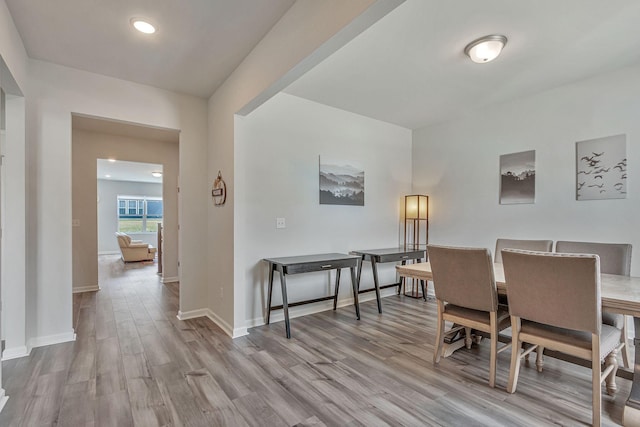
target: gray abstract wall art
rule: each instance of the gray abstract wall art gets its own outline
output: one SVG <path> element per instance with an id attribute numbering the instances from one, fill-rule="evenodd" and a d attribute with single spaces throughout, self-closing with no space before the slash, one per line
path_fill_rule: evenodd
<path id="1" fill-rule="evenodd" d="M 319 204 L 364 206 L 364 169 L 359 165 L 353 162 L 331 160 L 323 158 L 319 158 Z"/>
<path id="2" fill-rule="evenodd" d="M 503 155 L 500 156 L 500 172 L 501 176 L 500 197 L 500 204 L 533 204 L 535 201 L 535 150 L 528 151 Z"/>

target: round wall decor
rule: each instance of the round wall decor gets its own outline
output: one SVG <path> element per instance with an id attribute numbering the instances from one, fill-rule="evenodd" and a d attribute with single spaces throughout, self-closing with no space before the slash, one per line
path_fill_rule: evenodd
<path id="1" fill-rule="evenodd" d="M 213 184 L 212 191 L 212 196 L 214 200 L 214 205 L 219 206 L 224 205 L 226 198 L 226 184 L 222 178 L 220 170 Z"/>

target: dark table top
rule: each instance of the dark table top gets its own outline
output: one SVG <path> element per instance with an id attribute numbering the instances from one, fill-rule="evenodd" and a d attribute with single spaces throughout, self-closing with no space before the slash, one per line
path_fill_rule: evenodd
<path id="1" fill-rule="evenodd" d="M 328 262 L 344 260 L 359 259 L 360 257 L 353 255 L 338 253 L 328 253 L 324 254 L 316 254 L 300 256 L 271 258 L 265 258 L 264 261 L 274 264 L 277 264 L 285 266 L 322 262 Z"/>
<path id="2" fill-rule="evenodd" d="M 372 249 L 362 250 L 358 250 L 350 251 L 351 254 L 362 255 L 374 255 L 372 256 L 381 255 L 409 254 L 420 253 L 425 253 L 426 249 L 403 247 L 393 247 L 395 248 Z"/>

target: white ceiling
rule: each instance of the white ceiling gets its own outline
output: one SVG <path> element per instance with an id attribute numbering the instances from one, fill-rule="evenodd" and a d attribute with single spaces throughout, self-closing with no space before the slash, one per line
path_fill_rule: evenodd
<path id="1" fill-rule="evenodd" d="M 163 172 L 162 165 L 158 164 L 124 161 L 118 160 L 112 163 L 107 159 L 97 159 L 97 179 L 120 181 L 147 182 L 148 183 L 162 183 L 162 177 L 156 178 L 150 174 L 155 171 Z"/>
<path id="2" fill-rule="evenodd" d="M 295 0 L 9 0 L 5 0 L 27 50 L 29 57 L 87 71 L 201 97 L 208 98 L 289 8 Z M 158 30 L 155 35 L 145 35 L 134 30 L 130 24 L 131 17 L 145 17 L 155 24 Z"/>
<path id="3" fill-rule="evenodd" d="M 534 1 L 476 0 L 408 0 L 286 89 L 288 93 L 328 105 L 413 129 L 468 114 L 483 108 L 625 66 L 640 63 L 640 0 L 538 0 Z M 74 0 L 5 0 L 26 46 L 29 57 L 207 98 L 295 1 L 291 0 L 120 0 L 98 1 Z M 462 53 L 466 44 L 482 35 L 503 33 L 509 40 L 502 55 L 492 63 L 474 64 Z M 158 25 L 158 33 L 150 37 L 134 31 L 128 22 L 132 16 L 147 17 Z"/>
<path id="4" fill-rule="evenodd" d="M 538 0 L 534 1 L 476 0 L 408 0 L 287 88 L 285 92 L 345 110 L 413 129 L 467 114 L 492 105 L 582 79 L 593 75 L 640 62 L 640 0 Z M 463 53 L 465 45 L 478 37 L 496 33 L 506 35 L 508 42 L 501 56 L 490 64 L 473 64 Z"/>

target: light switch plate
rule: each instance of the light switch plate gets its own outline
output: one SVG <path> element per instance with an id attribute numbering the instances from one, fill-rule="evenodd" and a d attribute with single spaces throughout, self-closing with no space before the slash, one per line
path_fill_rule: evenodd
<path id="1" fill-rule="evenodd" d="M 286 228 L 286 223 L 285 218 L 276 218 L 276 228 L 278 229 L 282 229 Z"/>

